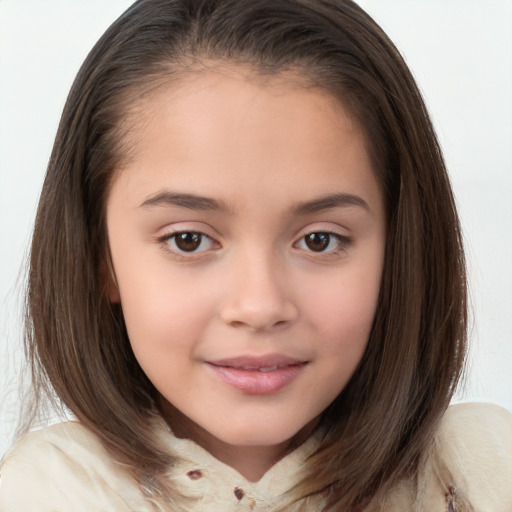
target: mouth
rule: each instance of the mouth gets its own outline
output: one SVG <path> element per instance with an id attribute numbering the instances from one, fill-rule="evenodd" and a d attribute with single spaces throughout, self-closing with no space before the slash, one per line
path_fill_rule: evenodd
<path id="1" fill-rule="evenodd" d="M 209 364 L 219 367 L 230 368 L 237 370 L 265 372 L 270 372 L 289 367 L 305 364 L 307 361 L 283 355 L 271 355 L 259 357 L 245 356 L 233 358 L 209 361 Z"/>
<path id="2" fill-rule="evenodd" d="M 232 387 L 246 394 L 261 395 L 275 393 L 290 384 L 298 377 L 308 363 L 308 361 L 281 355 L 272 355 L 263 357 L 241 357 L 211 361 L 206 361 L 207 365 L 217 378 Z"/>

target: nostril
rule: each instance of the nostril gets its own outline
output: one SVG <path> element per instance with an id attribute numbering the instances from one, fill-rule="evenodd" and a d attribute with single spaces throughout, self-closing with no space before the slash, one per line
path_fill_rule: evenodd
<path id="1" fill-rule="evenodd" d="M 249 321 L 232 320 L 234 321 L 227 322 L 231 327 L 238 328 L 244 328 L 256 331 L 262 331 L 266 330 L 277 329 L 285 327 L 289 322 L 286 320 L 280 320 L 273 322 L 272 321 L 267 323 L 263 322 Z"/>

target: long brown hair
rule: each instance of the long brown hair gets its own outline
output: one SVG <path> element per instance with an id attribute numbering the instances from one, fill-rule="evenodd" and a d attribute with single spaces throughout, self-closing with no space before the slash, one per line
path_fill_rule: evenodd
<path id="1" fill-rule="evenodd" d="M 130 152 L 129 118 L 139 99 L 161 85 L 176 82 L 181 75 L 216 60 L 249 66 L 259 74 L 277 76 L 289 71 L 302 78 L 304 84 L 329 90 L 349 109 L 361 125 L 387 205 L 387 247 L 378 308 L 368 347 L 361 363 L 347 386 L 322 417 L 323 441 L 306 466 L 306 476 L 294 495 L 307 496 L 328 490 L 329 506 L 337 510 L 356 510 L 401 479 L 417 475 L 422 456 L 429 451 L 436 425 L 447 407 L 462 372 L 466 346 L 466 294 L 465 271 L 460 229 L 451 189 L 439 145 L 417 86 L 399 53 L 377 24 L 350 0 L 139 0 L 108 29 L 88 56 L 75 81 L 62 116 L 38 208 L 30 261 L 26 340 L 36 390 L 52 394 L 103 441 L 115 457 L 156 482 L 173 461 L 153 436 L 150 419 L 156 409 L 157 391 L 140 368 L 130 348 L 120 307 L 109 303 L 105 276 L 109 271 L 108 244 L 105 227 L 105 204 L 113 174 Z"/>

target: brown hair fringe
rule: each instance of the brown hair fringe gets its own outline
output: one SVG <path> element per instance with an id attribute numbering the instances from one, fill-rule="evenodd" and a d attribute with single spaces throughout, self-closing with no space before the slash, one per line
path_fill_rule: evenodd
<path id="1" fill-rule="evenodd" d="M 104 442 L 115 458 L 132 467 L 138 478 L 146 478 L 157 490 L 165 489 L 164 472 L 173 461 L 152 434 L 151 419 L 157 412 L 157 392 L 136 361 L 128 340 L 120 307 L 109 302 L 105 283 L 109 265 L 104 206 L 115 171 L 130 154 L 129 118 L 139 99 L 164 83 L 173 83 L 186 73 L 214 61 L 244 65 L 265 76 L 280 76 L 288 72 L 300 77 L 305 85 L 327 89 L 345 105 L 360 123 L 387 206 L 387 246 L 378 308 L 367 351 L 348 385 L 324 413 L 321 424 L 324 434 L 320 447 L 307 463 L 305 480 L 293 492 L 303 497 L 328 491 L 328 510 L 358 510 L 402 479 L 417 477 L 423 454 L 430 452 L 435 429 L 447 407 L 463 370 L 466 347 L 466 277 L 460 227 L 441 151 L 421 95 L 401 55 L 380 28 L 356 3 L 346 0 L 138 0 L 107 30 L 88 56 L 73 85 L 62 116 L 38 208 L 31 251 L 27 303 L 26 349 L 32 362 L 34 385 L 39 392 L 55 393 L 59 401 Z"/>

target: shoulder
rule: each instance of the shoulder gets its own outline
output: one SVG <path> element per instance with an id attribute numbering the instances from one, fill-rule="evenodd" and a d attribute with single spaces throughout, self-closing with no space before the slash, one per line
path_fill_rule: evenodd
<path id="1" fill-rule="evenodd" d="M 451 406 L 445 414 L 438 430 L 436 442 L 438 453 L 456 486 L 465 494 L 476 511 L 490 510 L 508 512 L 512 511 L 512 415 L 500 407 L 488 404 L 469 403 Z"/>
<path id="2" fill-rule="evenodd" d="M 50 452 L 57 450 L 64 453 L 78 449 L 84 448 L 97 454 L 106 455 L 99 440 L 95 435 L 78 422 L 71 421 L 64 423 L 60 423 L 40 430 L 36 430 L 26 433 L 18 439 L 2 461 L 3 466 L 12 459 L 28 453 L 37 454 L 43 451 L 46 456 Z"/>
<path id="3" fill-rule="evenodd" d="M 68 422 L 28 433 L 20 438 L 2 460 L 0 487 L 0 510 L 7 512 L 34 510 L 42 512 L 72 510 L 78 512 L 108 510 L 124 512 L 150 510 L 144 503 L 143 497 L 136 484 L 122 467 L 114 462 L 95 435 L 77 422 Z"/>
<path id="4" fill-rule="evenodd" d="M 440 426 L 440 432 L 446 437 L 461 438 L 470 437 L 478 433 L 487 432 L 486 440 L 492 440 L 493 438 L 500 439 L 511 440 L 512 432 L 512 414 L 503 408 L 492 404 L 484 403 L 464 403 L 449 407 L 444 416 Z"/>

